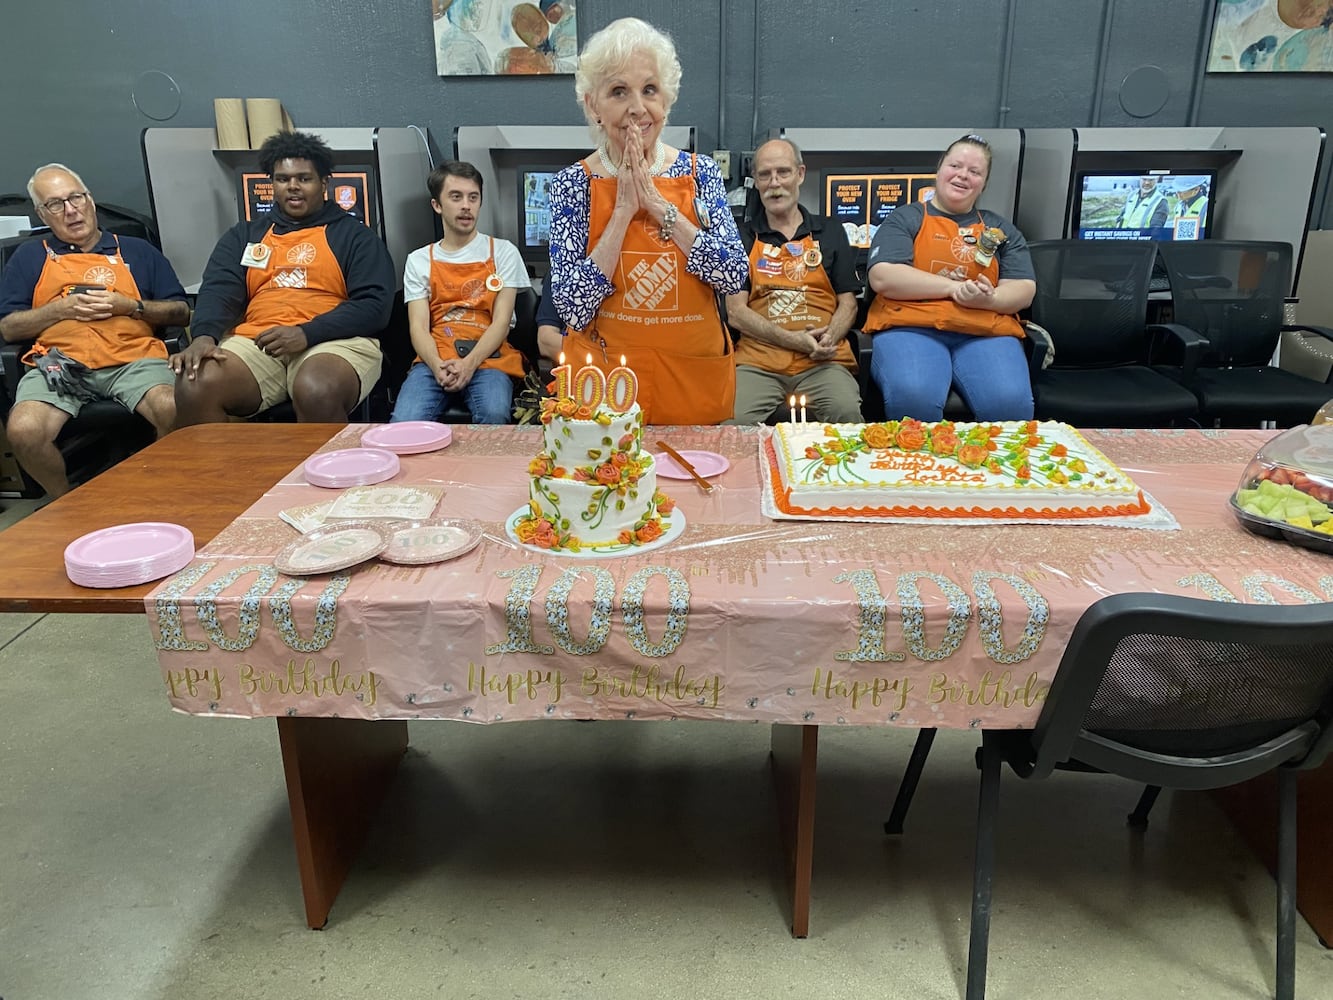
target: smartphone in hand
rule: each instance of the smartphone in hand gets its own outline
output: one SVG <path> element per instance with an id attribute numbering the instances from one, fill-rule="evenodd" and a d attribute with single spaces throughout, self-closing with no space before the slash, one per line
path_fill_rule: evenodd
<path id="1" fill-rule="evenodd" d="M 66 287 L 66 295 L 83 294 L 98 291 L 106 291 L 106 286 L 98 284 L 76 284 Z"/>

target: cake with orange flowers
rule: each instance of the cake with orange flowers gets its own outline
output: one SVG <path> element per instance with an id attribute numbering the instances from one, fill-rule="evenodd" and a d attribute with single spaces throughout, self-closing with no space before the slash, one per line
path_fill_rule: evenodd
<path id="1" fill-rule="evenodd" d="M 780 423 L 764 447 L 776 507 L 783 513 L 806 516 L 1034 520 L 1120 518 L 1147 514 L 1151 508 L 1135 483 L 1070 425 L 1055 422 L 925 423 L 907 418 L 867 424 Z"/>
<path id="2" fill-rule="evenodd" d="M 658 490 L 655 459 L 642 448 L 642 412 L 636 403 L 620 413 L 604 406 L 590 407 L 568 397 L 543 399 L 540 418 L 543 428 L 542 451 L 529 462 L 530 498 L 527 513 L 516 521 L 513 530 L 520 541 L 545 549 L 576 552 L 585 550 L 628 551 L 660 538 L 669 526 L 675 502 Z"/>

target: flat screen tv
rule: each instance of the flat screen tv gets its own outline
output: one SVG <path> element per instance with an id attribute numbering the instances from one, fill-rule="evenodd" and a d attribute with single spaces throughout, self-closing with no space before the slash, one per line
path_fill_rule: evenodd
<path id="1" fill-rule="evenodd" d="M 1077 175 L 1071 226 L 1073 238 L 1088 240 L 1107 239 L 1173 241 L 1206 239 L 1213 221 L 1212 201 L 1216 194 L 1217 171 L 1193 168 L 1182 170 L 1150 168 L 1141 170 L 1083 171 Z"/>
<path id="2" fill-rule="evenodd" d="M 895 209 L 910 202 L 927 201 L 934 196 L 934 173 L 916 172 L 900 172 L 892 173 L 869 170 L 844 169 L 825 171 L 823 175 L 823 214 L 843 224 L 852 247 L 865 250 L 869 248 L 878 228 Z"/>
<path id="3" fill-rule="evenodd" d="M 549 200 L 549 188 L 556 174 L 562 167 L 552 165 L 544 166 L 534 165 L 516 168 L 517 185 L 516 198 L 518 209 L 518 247 L 524 260 L 531 263 L 539 263 L 549 260 L 549 250 L 551 219 Z"/>
<path id="4" fill-rule="evenodd" d="M 371 229 L 375 230 L 375 176 L 373 167 L 366 165 L 339 165 L 330 176 L 328 187 L 328 197 Z M 269 176 L 254 168 L 238 168 L 237 173 L 239 220 L 249 221 L 270 210 L 273 204 L 273 185 Z"/>

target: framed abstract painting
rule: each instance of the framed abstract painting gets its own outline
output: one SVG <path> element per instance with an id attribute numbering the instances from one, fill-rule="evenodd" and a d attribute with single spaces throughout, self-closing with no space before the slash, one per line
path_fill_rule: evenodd
<path id="1" fill-rule="evenodd" d="M 575 0 L 523 0 L 430 0 L 438 75 L 442 76 L 567 74 L 573 72 L 578 50 Z"/>

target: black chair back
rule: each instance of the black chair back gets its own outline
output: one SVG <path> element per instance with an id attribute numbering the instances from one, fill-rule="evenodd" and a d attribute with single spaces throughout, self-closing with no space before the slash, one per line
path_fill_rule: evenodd
<path id="1" fill-rule="evenodd" d="M 1031 243 L 1029 248 L 1038 288 L 1031 307 L 1031 319 L 1049 332 L 1055 347 L 1053 368 L 1102 368 L 1145 363 L 1149 360 L 1149 340 L 1146 329 L 1149 284 L 1156 254 L 1155 244 L 1148 241 L 1100 241 L 1058 240 Z"/>
<path id="2" fill-rule="evenodd" d="M 1333 603 L 1302 605 L 1244 605 L 1157 594 L 1125 594 L 1104 598 L 1085 612 L 1071 636 L 1040 719 L 1031 734 L 1031 776 L 1038 777 L 1071 759 L 1148 784 L 1177 788 L 1213 788 L 1239 782 L 1283 764 L 1316 765 L 1328 753 L 1333 715 Z"/>
<path id="3" fill-rule="evenodd" d="M 1161 243 L 1160 251 L 1170 280 L 1175 322 L 1196 331 L 1208 340 L 1199 359 L 1199 367 L 1258 367 L 1267 365 L 1277 347 L 1284 318 L 1284 300 L 1290 289 L 1292 269 L 1292 250 L 1290 244 L 1274 242 L 1206 240 L 1200 242 Z"/>

